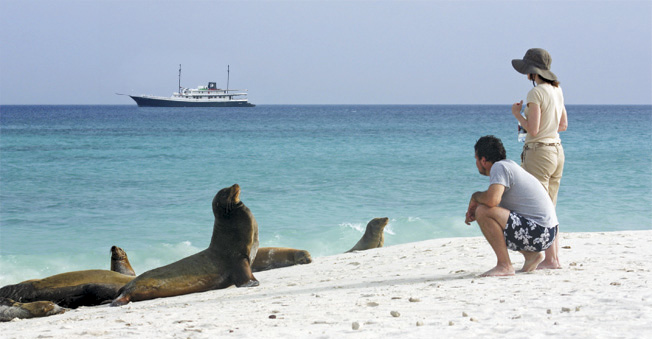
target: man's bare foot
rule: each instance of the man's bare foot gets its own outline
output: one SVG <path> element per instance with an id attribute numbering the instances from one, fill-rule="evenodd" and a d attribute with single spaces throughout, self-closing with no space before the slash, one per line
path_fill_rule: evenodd
<path id="1" fill-rule="evenodd" d="M 515 274 L 515 272 L 512 266 L 498 266 L 497 264 L 497 266 L 490 270 L 480 275 L 480 277 L 497 276 L 511 276 Z"/>
<path id="2" fill-rule="evenodd" d="M 525 260 L 524 264 L 522 268 L 519 272 L 529 272 L 534 271 L 541 262 L 543 262 L 544 258 L 544 254 L 540 252 L 531 252 L 521 251 L 525 258 Z"/>
<path id="3" fill-rule="evenodd" d="M 536 270 L 543 269 L 561 269 L 562 267 L 559 262 L 558 260 L 551 260 L 545 259 L 537 266 Z"/>

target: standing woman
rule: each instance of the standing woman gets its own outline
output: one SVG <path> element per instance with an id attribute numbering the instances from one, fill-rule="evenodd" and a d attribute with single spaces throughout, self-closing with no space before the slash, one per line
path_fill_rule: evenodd
<path id="1" fill-rule="evenodd" d="M 523 59 L 512 59 L 512 65 L 519 73 L 526 74 L 528 79 L 532 81 L 535 87 L 528 92 L 524 110 L 525 118 L 520 114 L 524 101 L 512 105 L 512 113 L 527 133 L 521 159 L 521 166 L 528 172 L 537 178 L 546 189 L 555 207 L 565 159 L 559 133 L 566 130 L 568 123 L 563 94 L 556 75 L 550 71 L 551 57 L 546 50 L 538 48 L 528 49 Z M 561 268 L 558 256 L 559 242 L 559 236 L 557 236 L 552 244 L 545 252 L 545 260 L 539 264 L 538 269 L 552 269 Z"/>

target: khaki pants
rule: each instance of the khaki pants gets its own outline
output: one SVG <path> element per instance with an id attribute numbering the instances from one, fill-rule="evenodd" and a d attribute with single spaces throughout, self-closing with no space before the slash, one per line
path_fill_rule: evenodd
<path id="1" fill-rule="evenodd" d="M 562 145 L 559 143 L 546 144 L 542 143 L 529 143 L 524 146 L 521 158 L 522 162 L 521 167 L 538 179 L 547 191 L 554 205 L 556 206 L 558 192 L 563 171 L 565 159 L 564 151 Z"/>

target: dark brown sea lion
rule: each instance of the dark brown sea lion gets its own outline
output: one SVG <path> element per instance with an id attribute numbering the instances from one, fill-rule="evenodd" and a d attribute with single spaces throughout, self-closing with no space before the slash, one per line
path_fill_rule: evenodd
<path id="1" fill-rule="evenodd" d="M 115 246 L 111 246 L 111 265 L 110 270 L 116 272 L 126 275 L 132 276 L 136 276 L 135 272 L 129 262 L 126 252 L 122 248 Z"/>
<path id="2" fill-rule="evenodd" d="M 384 227 L 388 224 L 389 220 L 386 216 L 383 218 L 374 218 L 367 224 L 365 232 L 361 239 L 357 242 L 355 246 L 347 252 L 358 251 L 382 247 L 384 244 Z"/>
<path id="3" fill-rule="evenodd" d="M 74 308 L 81 306 L 89 306 L 98 305 L 115 298 L 122 287 L 135 278 L 134 277 L 107 270 L 86 270 L 59 274 L 42 279 L 29 280 L 13 285 L 8 285 L 0 288 L 0 297 L 8 298 L 20 302 L 51 301 L 63 307 Z"/>
<path id="4" fill-rule="evenodd" d="M 251 266 L 252 272 L 257 272 L 271 269 L 291 266 L 301 264 L 307 264 L 313 262 L 309 251 L 290 248 L 276 247 L 262 247 L 259 248 L 254 261 Z"/>
<path id="5" fill-rule="evenodd" d="M 193 293 L 229 287 L 234 284 L 238 287 L 259 286 L 258 282 L 251 272 L 250 264 L 254 261 L 258 248 L 258 225 L 252 213 L 239 199 L 240 187 L 236 184 L 219 191 L 213 199 L 212 206 L 215 218 L 212 237 L 209 247 L 205 250 L 168 265 L 148 271 L 142 274 L 121 289 L 119 296 L 112 302 L 111 306 L 118 306 L 126 304 L 131 301 L 138 301 Z"/>
<path id="6" fill-rule="evenodd" d="M 64 313 L 65 309 L 50 301 L 39 301 L 27 303 L 22 303 L 6 298 L 0 298 L 0 321 L 9 321 L 15 318 L 24 319 L 28 318 L 41 317 Z"/>

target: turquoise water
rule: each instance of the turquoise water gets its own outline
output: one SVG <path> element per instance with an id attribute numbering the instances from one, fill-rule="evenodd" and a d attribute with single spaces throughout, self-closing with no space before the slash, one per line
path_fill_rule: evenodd
<path id="1" fill-rule="evenodd" d="M 109 249 L 113 244 L 125 248 L 137 273 L 180 259 L 208 247 L 213 223 L 211 200 L 219 189 L 237 183 L 242 187 L 241 199 L 252 211 L 259 222 L 261 246 L 285 246 L 310 250 L 314 258 L 344 252 L 357 243 L 367 222 L 375 217 L 390 217 L 385 246 L 435 238 L 481 236 L 476 225 L 464 225 L 464 215 L 471 192 L 487 189 L 488 179 L 477 173 L 472 145 L 482 135 L 493 134 L 503 139 L 509 158 L 519 162 L 521 144 L 517 142 L 516 124 L 507 106 L 258 106 L 251 109 L 225 108 L 220 109 L 140 108 L 129 106 L 0 106 L 0 286 L 72 270 L 109 267 Z M 557 208 L 562 230 L 579 232 L 652 229 L 652 106 L 569 106 L 569 130 L 562 134 L 567 159 Z"/>

